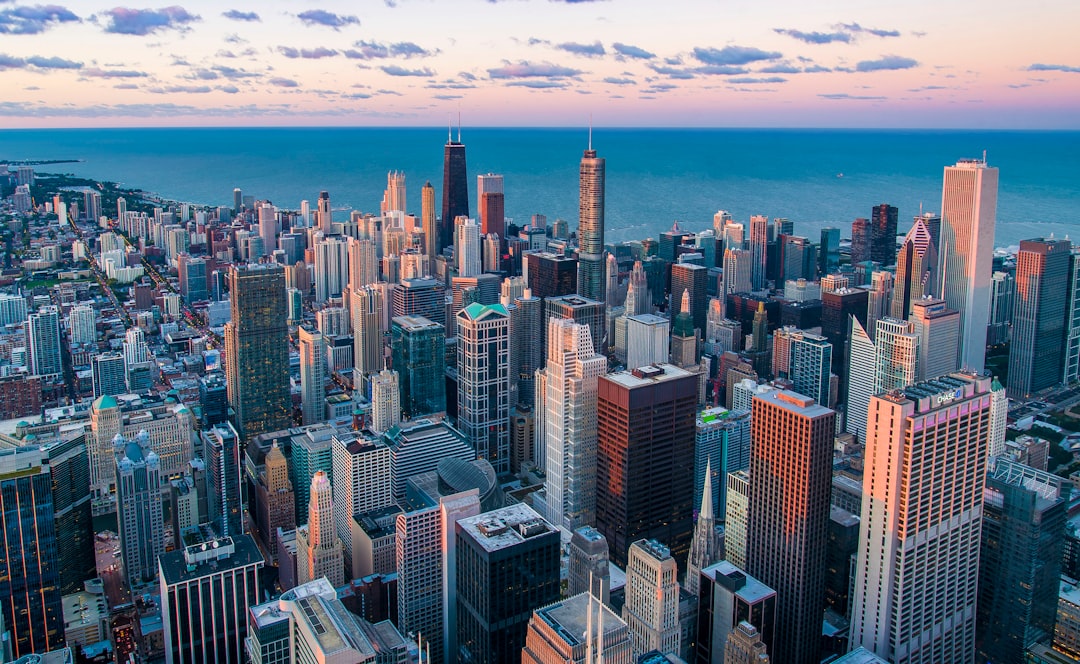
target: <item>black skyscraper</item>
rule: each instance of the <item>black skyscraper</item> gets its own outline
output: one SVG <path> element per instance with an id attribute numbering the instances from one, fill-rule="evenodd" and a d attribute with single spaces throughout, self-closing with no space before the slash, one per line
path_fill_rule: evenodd
<path id="1" fill-rule="evenodd" d="M 870 241 L 870 260 L 878 263 L 883 267 L 895 264 L 895 260 L 897 252 L 896 242 L 898 215 L 898 209 L 886 203 L 882 203 L 872 209 Z"/>
<path id="2" fill-rule="evenodd" d="M 460 126 L 457 140 L 448 139 L 444 149 L 444 164 L 443 197 L 441 225 L 441 233 L 439 251 L 441 252 L 444 246 L 451 244 L 454 236 L 454 222 L 457 216 L 469 217 L 469 204 L 465 146 L 460 140 Z"/>

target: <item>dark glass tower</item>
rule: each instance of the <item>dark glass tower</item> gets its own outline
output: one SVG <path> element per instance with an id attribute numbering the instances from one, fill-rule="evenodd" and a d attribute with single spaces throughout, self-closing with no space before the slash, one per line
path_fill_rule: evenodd
<path id="1" fill-rule="evenodd" d="M 454 235 L 454 222 L 457 216 L 469 217 L 469 203 L 465 145 L 461 141 L 459 126 L 457 141 L 453 140 L 449 137 L 444 149 L 443 197 L 440 242 L 439 251 L 452 242 Z"/>
<path id="2" fill-rule="evenodd" d="M 605 159 L 598 157 L 596 151 L 592 149 L 590 132 L 590 146 L 584 153 L 580 163 L 579 174 L 579 225 L 578 232 L 579 254 L 579 272 L 578 285 L 579 293 L 587 298 L 605 302 L 606 282 L 605 277 L 604 240 L 605 179 Z"/>
<path id="3" fill-rule="evenodd" d="M 898 208 L 883 202 L 872 209 L 871 221 L 870 260 L 879 263 L 882 267 L 894 264 L 896 256 L 896 241 L 898 214 Z"/>
<path id="4" fill-rule="evenodd" d="M 446 411 L 446 399 L 444 375 L 445 369 L 445 348 L 446 336 L 444 326 L 421 316 L 402 316 L 392 319 L 391 335 L 392 368 L 399 373 L 400 404 L 404 414 L 411 419 L 435 413 Z"/>

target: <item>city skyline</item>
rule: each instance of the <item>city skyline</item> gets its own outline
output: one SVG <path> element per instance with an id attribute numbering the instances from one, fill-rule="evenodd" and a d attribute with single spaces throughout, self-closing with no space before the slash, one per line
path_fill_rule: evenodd
<path id="1" fill-rule="evenodd" d="M 358 9 L 340 0 L 327 0 L 316 7 L 244 2 L 218 6 L 200 0 L 162 8 L 6 4 L 0 11 L 0 77 L 9 93 L 0 113 L 14 127 L 266 125 L 373 125 L 438 126 L 462 115 L 470 126 L 583 126 L 592 113 L 598 126 L 705 126 L 1078 128 L 1080 62 L 1070 48 L 1069 27 L 1080 21 L 1080 8 L 1061 2 L 1035 6 L 913 3 L 900 15 L 880 7 L 801 6 L 788 0 L 771 7 L 715 5 L 694 0 L 679 0 L 661 17 L 647 1 L 460 1 L 453 12 L 431 12 L 427 2 L 389 0 Z"/>

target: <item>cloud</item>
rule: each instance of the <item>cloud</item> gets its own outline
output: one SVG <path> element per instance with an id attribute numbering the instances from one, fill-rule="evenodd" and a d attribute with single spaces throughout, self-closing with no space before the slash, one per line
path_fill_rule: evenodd
<path id="1" fill-rule="evenodd" d="M 558 79 L 580 75 L 583 71 L 546 62 L 538 63 L 531 63 L 527 61 L 520 61 L 515 64 L 504 61 L 504 66 L 487 69 L 490 78 L 495 79 L 530 78 L 543 78 Z"/>
<path id="2" fill-rule="evenodd" d="M 585 44 L 573 42 L 568 42 L 557 45 L 555 48 L 568 52 L 575 55 L 590 57 L 599 57 L 605 55 L 606 52 L 601 42 L 597 41 L 592 44 Z"/>
<path id="3" fill-rule="evenodd" d="M 231 85 L 218 86 L 217 89 L 228 94 L 235 94 L 239 92 L 239 88 L 237 86 L 229 84 Z"/>
<path id="4" fill-rule="evenodd" d="M 200 20 L 199 16 L 190 13 L 182 7 L 176 5 L 157 10 L 153 9 L 135 9 L 119 7 L 103 12 L 110 20 L 104 30 L 111 33 L 143 36 L 151 34 L 160 30 L 175 29 L 183 29 L 190 23 Z"/>
<path id="5" fill-rule="evenodd" d="M 247 71 L 242 69 L 221 65 L 212 66 L 212 70 L 220 74 L 227 79 L 234 80 L 248 78 L 256 78 L 260 76 L 259 73 Z"/>
<path id="6" fill-rule="evenodd" d="M 148 77 L 148 73 L 134 70 L 108 69 L 95 68 L 91 68 L 83 69 L 80 73 L 84 76 L 99 78 L 143 78 Z"/>
<path id="7" fill-rule="evenodd" d="M 313 49 L 296 49 L 291 47 L 279 46 L 277 50 L 286 57 L 292 59 L 300 58 L 307 59 L 318 59 L 336 56 L 339 51 L 322 47 L 317 47 Z"/>
<path id="8" fill-rule="evenodd" d="M 174 94 L 183 93 L 202 94 L 209 93 L 213 90 L 208 86 L 187 86 L 175 85 L 164 87 L 148 88 L 147 91 L 154 94 Z"/>
<path id="9" fill-rule="evenodd" d="M 522 87 L 534 89 L 563 89 L 567 87 L 566 83 L 555 80 L 517 80 L 506 83 L 507 86 Z"/>
<path id="10" fill-rule="evenodd" d="M 853 95 L 846 93 L 828 93 L 824 94 L 819 94 L 818 96 L 825 99 L 834 100 L 848 100 L 871 101 L 885 100 L 888 97 L 880 96 Z"/>
<path id="11" fill-rule="evenodd" d="M 64 59 L 57 57 L 32 56 L 26 59 L 26 63 L 31 66 L 43 69 L 81 69 L 84 63 Z"/>
<path id="12" fill-rule="evenodd" d="M 435 75 L 435 72 L 429 68 L 408 69 L 397 65 L 386 65 L 379 68 L 386 74 L 399 77 L 430 77 Z"/>
<path id="13" fill-rule="evenodd" d="M 637 59 L 652 59 L 656 57 L 655 54 L 639 47 L 618 42 L 615 42 L 612 46 L 613 50 L 618 54 L 624 56 Z"/>
<path id="14" fill-rule="evenodd" d="M 366 93 L 344 93 L 340 96 L 345 99 L 370 99 L 373 95 Z"/>
<path id="15" fill-rule="evenodd" d="M 690 71 L 682 69 L 678 69 L 668 66 L 662 66 L 653 64 L 649 64 L 648 67 L 658 74 L 665 75 L 675 79 L 687 80 L 694 78 L 694 74 Z"/>
<path id="16" fill-rule="evenodd" d="M 742 67 L 723 65 L 706 65 L 692 69 L 694 72 L 707 75 L 721 75 L 726 76 L 744 74 L 749 71 Z"/>
<path id="17" fill-rule="evenodd" d="M 1050 64 L 1037 63 L 1030 65 L 1027 69 L 1027 71 L 1056 71 L 1068 73 L 1080 73 L 1080 66 L 1071 66 L 1059 64 Z"/>
<path id="18" fill-rule="evenodd" d="M 139 85 L 132 83 L 121 83 L 113 85 L 113 89 L 132 90 L 139 89 Z"/>
<path id="19" fill-rule="evenodd" d="M 232 20 L 250 22 L 262 20 L 257 12 L 247 12 L 236 10 L 229 10 L 221 14 L 225 17 Z"/>
<path id="20" fill-rule="evenodd" d="M 868 72 L 910 69 L 918 66 L 920 64 L 915 60 L 910 58 L 894 55 L 887 55 L 875 60 L 867 60 L 858 62 L 855 69 L 859 72 Z"/>
<path id="21" fill-rule="evenodd" d="M 776 28 L 773 32 L 791 37 L 810 44 L 826 44 L 837 42 L 850 43 L 852 40 L 852 35 L 848 32 L 832 32 L 826 33 L 814 31 L 809 32 L 793 29 L 784 29 Z"/>
<path id="22" fill-rule="evenodd" d="M 781 59 L 782 54 L 774 51 L 765 51 L 754 47 L 734 46 L 728 46 L 721 49 L 697 47 L 693 49 L 692 53 L 695 58 L 706 65 L 744 65 L 760 61 Z"/>
<path id="23" fill-rule="evenodd" d="M 57 5 L 37 5 L 33 6 L 19 6 L 0 11 L 0 34 L 38 34 L 58 23 L 79 22 L 80 18 L 68 9 Z"/>
<path id="24" fill-rule="evenodd" d="M 779 63 L 777 64 L 771 65 L 758 70 L 759 73 L 788 74 L 801 73 L 803 70 L 798 67 L 785 63 Z"/>
<path id="25" fill-rule="evenodd" d="M 446 100 L 453 100 L 462 99 L 463 97 L 462 95 L 444 94 L 433 95 L 433 99 Z"/>
<path id="26" fill-rule="evenodd" d="M 281 77 L 274 77 L 269 80 L 270 84 L 278 87 L 293 88 L 299 87 L 299 83 L 292 79 Z"/>
<path id="27" fill-rule="evenodd" d="M 888 29 L 866 28 L 857 23 L 846 24 L 842 23 L 835 26 L 838 29 L 857 34 L 867 34 L 883 38 L 892 37 L 898 37 L 902 34 L 898 30 Z"/>
<path id="28" fill-rule="evenodd" d="M 258 117 L 347 117 L 360 113 L 367 116 L 387 118 L 415 117 L 414 113 L 392 112 L 341 105 L 316 110 L 308 109 L 298 109 L 289 104 L 245 104 L 211 107 L 172 103 L 102 104 L 87 106 L 77 106 L 65 103 L 54 107 L 39 103 L 0 101 L 0 117 L 57 117 L 102 118 L 107 117 L 170 118 L 179 116 L 243 118 Z"/>
<path id="29" fill-rule="evenodd" d="M 429 57 L 439 52 L 426 49 L 412 42 L 381 43 L 370 41 L 358 41 L 354 43 L 355 49 L 344 50 L 344 55 L 349 58 L 366 60 L 399 57 L 409 58 L 416 57 Z"/>
<path id="30" fill-rule="evenodd" d="M 729 82 L 733 84 L 769 84 L 782 83 L 788 81 L 785 78 L 773 76 L 774 77 L 734 77 L 729 79 Z"/>
<path id="31" fill-rule="evenodd" d="M 823 73 L 833 71 L 830 68 L 815 64 L 805 67 L 803 71 L 805 73 Z"/>
<path id="32" fill-rule="evenodd" d="M 635 80 L 631 78 L 605 77 L 603 80 L 604 83 L 615 85 L 632 85 L 637 84 Z"/>
<path id="33" fill-rule="evenodd" d="M 356 16 L 350 15 L 340 15 L 324 10 L 308 10 L 296 15 L 301 21 L 310 26 L 319 25 L 332 28 L 337 30 L 348 25 L 359 25 L 360 21 Z"/>

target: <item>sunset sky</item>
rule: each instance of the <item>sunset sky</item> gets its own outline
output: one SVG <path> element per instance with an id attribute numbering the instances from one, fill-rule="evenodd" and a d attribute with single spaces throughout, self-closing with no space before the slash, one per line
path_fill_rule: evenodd
<path id="1" fill-rule="evenodd" d="M 260 2 L 185 2 L 181 5 L 120 6 L 80 1 L 62 5 L 0 0 L 0 127 L 244 125 L 440 125 L 459 112 L 471 126 L 554 126 L 587 124 L 590 114 L 597 126 L 1080 128 L 1080 1 L 910 0 L 902 2 L 723 0 L 400 0 Z"/>

